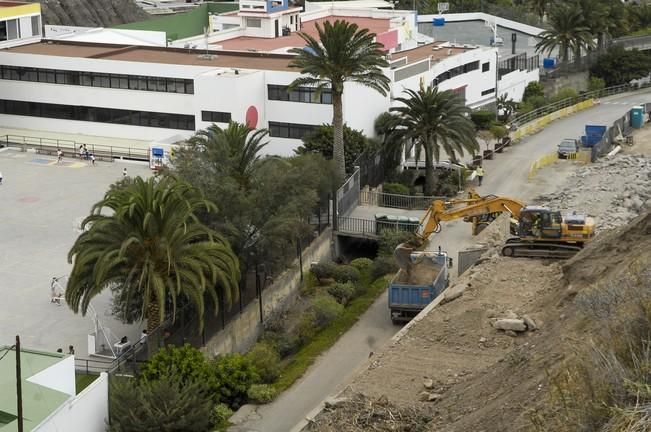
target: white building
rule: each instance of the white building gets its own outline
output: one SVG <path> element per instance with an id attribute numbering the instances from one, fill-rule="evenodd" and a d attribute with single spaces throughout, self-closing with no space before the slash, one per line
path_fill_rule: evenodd
<path id="1" fill-rule="evenodd" d="M 312 88 L 300 88 L 287 93 L 287 85 L 299 76 L 299 71 L 289 67 L 292 57 L 288 49 L 305 45 L 295 31 L 316 34 L 315 24 L 329 20 L 344 19 L 370 29 L 387 50 L 390 67 L 384 71 L 391 81 L 391 92 L 386 96 L 356 84 L 346 84 L 343 103 L 345 123 L 372 136 L 374 120 L 391 107 L 406 88 L 417 89 L 420 83 L 437 85 L 443 90 L 453 90 L 464 95 L 468 106 L 477 107 L 496 100 L 496 48 L 433 42 L 418 34 L 415 12 L 385 9 L 338 7 L 336 2 L 308 7 L 307 13 L 289 7 L 286 0 L 242 0 L 239 11 L 213 17 L 214 32 L 203 37 L 178 42 L 174 48 L 82 42 L 73 40 L 51 40 L 0 50 L 0 128 L 7 127 L 128 139 L 161 140 L 178 135 L 187 136 L 214 123 L 225 125 L 231 119 L 270 130 L 270 145 L 265 148 L 270 154 L 289 155 L 301 144 L 300 139 L 307 131 L 332 119 L 331 96 L 324 91 L 318 99 Z M 503 77 L 525 83 L 537 79 L 537 71 L 515 69 Z"/>
<path id="2" fill-rule="evenodd" d="M 8 1 L 0 0 L 0 49 L 6 48 L 23 44 L 36 42 L 40 40 L 41 36 L 41 12 L 39 3 L 27 3 L 16 1 Z"/>
<path id="3" fill-rule="evenodd" d="M 36 432 L 105 432 L 108 415 L 108 376 L 104 373 L 78 394 L 76 393 L 74 356 L 56 353 L 50 353 L 32 350 L 21 349 L 21 379 L 24 430 Z M 16 359 L 14 348 L 0 346 L 0 432 L 17 432 Z"/>

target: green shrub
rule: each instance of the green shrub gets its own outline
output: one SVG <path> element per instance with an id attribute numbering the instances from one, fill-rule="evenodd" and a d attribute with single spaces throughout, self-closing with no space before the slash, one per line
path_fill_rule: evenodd
<path id="1" fill-rule="evenodd" d="M 378 256 L 374 261 L 373 265 L 370 272 L 372 280 L 375 280 L 387 274 L 394 273 L 398 271 L 399 267 L 395 260 L 392 256 Z"/>
<path id="2" fill-rule="evenodd" d="M 389 194 L 405 195 L 409 195 L 410 191 L 408 187 L 403 184 L 399 183 L 384 183 L 383 186 L 383 192 Z"/>
<path id="3" fill-rule="evenodd" d="M 359 282 L 355 284 L 354 288 L 355 290 L 354 294 L 354 298 L 360 297 L 368 292 L 368 284 L 363 281 L 359 281 Z"/>
<path id="4" fill-rule="evenodd" d="M 227 405 L 223 403 L 218 403 L 213 409 L 210 414 L 210 421 L 213 426 L 218 429 L 224 429 L 229 426 L 229 418 L 235 413 Z"/>
<path id="5" fill-rule="evenodd" d="M 589 78 L 588 91 L 596 91 L 601 90 L 605 88 L 606 84 L 604 79 L 596 76 L 593 76 Z"/>
<path id="6" fill-rule="evenodd" d="M 471 119 L 477 129 L 489 129 L 495 120 L 497 114 L 493 111 L 487 110 L 480 110 L 471 112 Z"/>
<path id="7" fill-rule="evenodd" d="M 574 98 L 578 97 L 578 93 L 575 89 L 567 87 L 560 89 L 554 96 L 551 101 L 551 102 L 555 102 L 563 100 L 569 98 Z"/>
<path id="8" fill-rule="evenodd" d="M 542 107 L 548 104 L 548 103 L 547 99 L 543 96 L 535 96 L 530 98 L 526 101 L 526 102 L 531 105 L 534 109 L 537 109 Z"/>
<path id="9" fill-rule="evenodd" d="M 400 244 L 408 241 L 413 238 L 413 234 L 405 231 L 395 230 L 384 230 L 381 234 L 378 240 L 378 255 L 383 256 L 393 256 L 394 249 Z"/>
<path id="10" fill-rule="evenodd" d="M 320 294 L 312 300 L 311 310 L 314 315 L 314 323 L 317 329 L 321 329 L 325 327 L 337 318 L 343 311 L 343 306 L 336 301 L 335 298 L 328 294 Z"/>
<path id="11" fill-rule="evenodd" d="M 280 356 L 273 345 L 271 343 L 263 342 L 259 342 L 248 352 L 246 356 L 251 362 L 263 383 L 272 383 L 277 379 L 280 372 Z"/>
<path id="12" fill-rule="evenodd" d="M 523 101 L 527 102 L 530 98 L 539 96 L 544 97 L 544 87 L 542 83 L 535 81 L 531 81 L 526 87 L 523 96 Z"/>
<path id="13" fill-rule="evenodd" d="M 372 265 L 373 261 L 372 260 L 368 258 L 362 257 L 363 258 L 358 258 L 351 261 L 350 264 L 353 268 L 354 267 L 361 272 L 368 270 Z"/>
<path id="14" fill-rule="evenodd" d="M 251 361 L 246 357 L 238 353 L 226 354 L 228 355 L 219 356 L 213 361 L 216 377 L 220 384 L 219 389 L 219 394 L 220 400 L 229 405 L 230 408 L 236 410 L 247 402 L 247 391 L 251 385 L 260 381 L 260 378 L 255 369 Z"/>
<path id="15" fill-rule="evenodd" d="M 300 343 L 304 344 L 308 341 L 315 335 L 317 331 L 315 314 L 311 311 L 307 311 L 302 314 L 296 327 L 297 337 Z"/>
<path id="16" fill-rule="evenodd" d="M 212 403 L 209 387 L 201 381 L 182 383 L 174 377 L 163 377 L 153 381 L 113 377 L 110 381 L 110 426 L 106 429 L 110 432 L 130 432 L 153 431 L 184 432 L 203 432 L 210 430 Z"/>
<path id="17" fill-rule="evenodd" d="M 336 299 L 337 302 L 342 305 L 346 305 L 355 295 L 356 291 L 355 286 L 352 282 L 347 282 L 345 283 L 338 283 L 331 285 L 327 288 L 327 292 Z"/>
<path id="18" fill-rule="evenodd" d="M 338 265 L 333 276 L 336 281 L 341 283 L 350 282 L 354 282 L 360 279 L 360 274 L 359 270 L 352 266 L 346 265 Z"/>
<path id="19" fill-rule="evenodd" d="M 312 265 L 310 269 L 312 273 L 317 279 L 321 283 L 324 279 L 333 278 L 336 272 L 337 266 L 334 262 L 330 261 L 322 261 Z"/>
<path id="20" fill-rule="evenodd" d="M 211 364 L 199 350 L 187 344 L 180 347 L 169 345 L 165 346 L 140 368 L 140 376 L 143 380 L 150 381 L 159 380 L 168 377 L 174 381 L 184 385 L 191 382 L 201 382 L 208 386 L 213 395 L 218 396 L 220 384 L 215 375 Z M 219 400 L 215 398 L 215 403 Z"/>
<path id="21" fill-rule="evenodd" d="M 261 404 L 265 404 L 271 402 L 275 398 L 276 394 L 274 387 L 268 384 L 253 384 L 249 389 L 247 394 L 250 401 L 256 403 Z"/>
<path id="22" fill-rule="evenodd" d="M 284 330 L 273 332 L 270 331 L 263 333 L 261 340 L 272 345 L 281 357 L 284 358 L 294 353 L 299 349 L 301 342 L 297 336 Z"/>

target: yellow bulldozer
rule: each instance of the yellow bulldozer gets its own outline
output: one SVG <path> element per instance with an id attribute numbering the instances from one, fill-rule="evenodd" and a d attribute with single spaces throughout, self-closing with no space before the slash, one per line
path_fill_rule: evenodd
<path id="1" fill-rule="evenodd" d="M 433 201 L 422 220 L 413 240 L 398 246 L 395 251 L 395 256 L 401 268 L 408 268 L 410 264 L 410 255 L 419 247 L 423 245 L 432 234 L 440 232 L 441 222 L 460 219 L 472 224 L 473 235 L 477 234 L 504 211 L 511 215 L 511 235 L 501 249 L 503 256 L 520 257 L 531 257 L 565 259 L 575 254 L 589 241 L 594 237 L 594 220 L 590 217 L 574 213 L 562 216 L 560 212 L 537 206 L 528 206 L 516 199 L 494 195 L 480 196 L 472 190 L 466 199 L 440 200 Z"/>

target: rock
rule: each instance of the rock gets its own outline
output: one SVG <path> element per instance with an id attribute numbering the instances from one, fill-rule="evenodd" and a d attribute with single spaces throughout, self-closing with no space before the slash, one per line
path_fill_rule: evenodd
<path id="1" fill-rule="evenodd" d="M 421 401 L 428 402 L 433 402 L 438 400 L 443 397 L 442 396 L 442 395 L 438 393 L 434 393 L 426 392 L 425 391 L 420 393 L 419 398 Z"/>
<path id="2" fill-rule="evenodd" d="M 514 331 L 510 330 L 506 330 L 505 333 L 508 336 L 512 337 L 516 337 L 519 335 Z"/>
<path id="3" fill-rule="evenodd" d="M 488 340 L 484 337 L 480 337 L 479 342 L 480 343 L 486 343 L 487 341 Z"/>
<path id="4" fill-rule="evenodd" d="M 524 322 L 527 328 L 527 330 L 532 331 L 534 331 L 538 329 L 538 328 L 534 320 L 527 315 L 523 315 L 522 319 Z"/>
<path id="5" fill-rule="evenodd" d="M 432 389 L 434 385 L 434 383 L 432 379 L 425 379 L 423 382 L 423 386 L 427 389 Z"/>
<path id="6" fill-rule="evenodd" d="M 465 287 L 460 288 L 462 289 L 455 289 L 451 291 L 450 290 L 446 290 L 440 303 L 441 305 L 444 304 L 448 303 L 462 296 L 465 289 Z"/>
<path id="7" fill-rule="evenodd" d="M 506 330 L 522 332 L 526 331 L 527 327 L 525 323 L 522 319 L 498 319 L 492 323 L 494 328 L 501 330 Z"/>
<path id="8" fill-rule="evenodd" d="M 328 408 L 335 408 L 341 405 L 347 401 L 349 399 L 342 397 L 343 398 L 329 397 L 325 400 L 325 407 Z"/>

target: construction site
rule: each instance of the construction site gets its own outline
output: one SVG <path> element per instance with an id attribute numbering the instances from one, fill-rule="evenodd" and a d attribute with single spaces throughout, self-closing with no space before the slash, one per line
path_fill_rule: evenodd
<path id="1" fill-rule="evenodd" d="M 375 351 L 347 384 L 344 391 L 326 401 L 325 408 L 309 422 L 304 431 L 577 431 L 582 430 L 651 431 L 651 393 L 647 384 L 651 354 L 648 336 L 651 332 L 651 282 L 649 276 L 651 255 L 651 132 L 648 127 L 634 132 L 634 144 L 585 164 L 558 161 L 537 171 L 538 186 L 526 189 L 536 194 L 527 198 L 527 206 L 503 213 L 472 240 L 486 250 L 475 264 L 457 278 L 382 349 Z M 549 208 L 551 223 L 523 238 L 524 216 L 529 210 Z M 431 209 L 424 220 L 422 236 L 435 243 L 440 221 L 453 214 L 454 209 Z M 508 254 L 508 248 L 515 236 L 519 240 L 528 240 L 527 254 Z M 471 194 L 456 217 L 472 215 L 467 209 L 479 202 L 487 207 L 487 198 L 473 203 Z M 511 206 L 513 202 L 498 195 L 490 198 Z M 565 243 L 575 250 L 558 257 Z M 406 245 L 407 255 L 418 245 Z M 560 226 L 556 231 L 550 231 L 552 225 Z M 513 227 L 513 214 L 519 219 Z"/>

